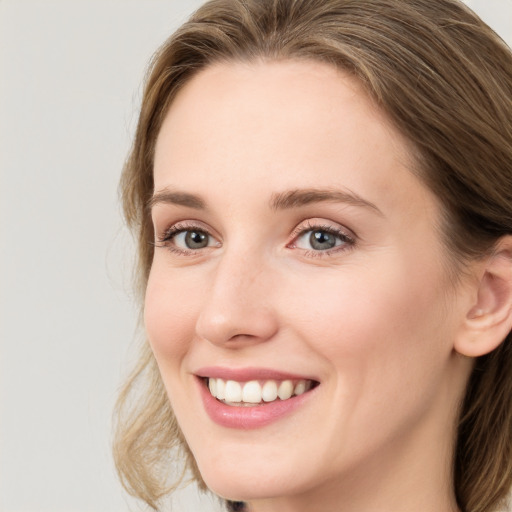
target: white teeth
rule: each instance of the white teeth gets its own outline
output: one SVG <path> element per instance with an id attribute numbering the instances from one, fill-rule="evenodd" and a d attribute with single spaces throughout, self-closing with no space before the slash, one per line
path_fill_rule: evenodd
<path id="1" fill-rule="evenodd" d="M 275 381 L 267 381 L 264 385 L 262 389 L 262 397 L 263 401 L 268 402 L 275 401 L 278 395 L 277 390 L 277 385 Z"/>
<path id="2" fill-rule="evenodd" d="M 225 387 L 226 385 L 224 380 L 220 379 L 209 379 L 212 380 L 216 380 L 216 394 L 212 396 L 214 396 L 220 400 L 226 399 L 225 398 Z"/>
<path id="3" fill-rule="evenodd" d="M 291 397 L 293 393 L 293 385 L 291 381 L 290 380 L 286 380 L 280 383 L 278 390 L 278 395 L 281 400 L 285 400 Z"/>
<path id="4" fill-rule="evenodd" d="M 225 387 L 225 400 L 228 402 L 242 402 L 242 389 L 241 384 L 235 381 L 227 380 Z"/>
<path id="5" fill-rule="evenodd" d="M 312 388 L 312 381 L 306 380 L 298 380 L 294 382 L 291 380 L 278 381 L 270 380 L 262 382 L 255 380 L 242 383 L 231 380 L 226 381 L 220 378 L 208 378 L 208 387 L 211 395 L 220 400 L 224 401 L 230 405 L 240 405 L 259 404 L 263 402 L 272 402 L 278 399 L 282 400 L 286 400 L 294 396 L 300 395 Z"/>
<path id="6" fill-rule="evenodd" d="M 212 396 L 217 396 L 217 380 L 212 378 L 213 379 L 209 379 L 208 384 L 209 389 Z"/>
<path id="7" fill-rule="evenodd" d="M 299 381 L 295 386 L 294 390 L 294 394 L 296 395 L 300 395 L 304 393 L 306 390 L 306 382 L 304 381 Z"/>
<path id="8" fill-rule="evenodd" d="M 243 402 L 252 403 L 258 403 L 261 401 L 262 393 L 262 389 L 258 381 L 248 381 L 243 387 L 242 398 Z"/>

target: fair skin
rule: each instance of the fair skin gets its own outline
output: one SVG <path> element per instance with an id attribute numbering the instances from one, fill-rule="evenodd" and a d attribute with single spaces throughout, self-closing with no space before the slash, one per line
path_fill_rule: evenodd
<path id="1" fill-rule="evenodd" d="M 451 481 L 451 457 L 457 411 L 472 365 L 471 358 L 461 357 L 455 349 L 468 346 L 467 321 L 482 317 L 476 274 L 454 283 L 450 276 L 447 254 L 440 235 L 440 208 L 434 196 L 414 175 L 406 141 L 370 101 L 355 80 L 323 63 L 288 62 L 216 64 L 199 73 L 179 92 L 166 117 L 157 141 L 154 170 L 155 194 L 151 209 L 156 245 L 145 301 L 145 325 L 173 410 L 206 484 L 221 497 L 249 502 L 251 512 L 336 512 L 457 511 Z M 293 375 L 313 384 L 292 410 L 260 423 L 223 424 L 205 410 L 207 368 L 220 373 L 238 370 L 261 381 L 261 370 Z M 212 406 L 221 417 L 229 407 L 210 396 Z M 264 402 L 251 406 L 255 411 L 270 406 Z"/>

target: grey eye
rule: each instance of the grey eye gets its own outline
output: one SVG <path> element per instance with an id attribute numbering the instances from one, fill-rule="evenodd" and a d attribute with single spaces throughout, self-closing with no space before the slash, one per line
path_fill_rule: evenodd
<path id="1" fill-rule="evenodd" d="M 188 249 L 199 249 L 203 248 L 208 247 L 209 243 L 209 235 L 206 233 L 198 231 L 185 231 L 175 238 L 178 239 L 182 235 L 184 244 Z M 176 243 L 179 241 L 177 239 Z"/>
<path id="2" fill-rule="evenodd" d="M 324 231 L 317 230 L 311 232 L 309 236 L 309 243 L 312 249 L 317 250 L 327 250 L 332 248 L 337 245 L 337 238 L 334 234 Z"/>
<path id="3" fill-rule="evenodd" d="M 316 228 L 305 229 L 297 238 L 294 245 L 298 248 L 311 251 L 326 252 L 340 246 L 349 246 L 353 244 L 353 240 L 347 235 L 334 228 L 332 230 L 327 228 L 318 227 Z"/>
<path id="4" fill-rule="evenodd" d="M 221 243 L 205 229 L 193 226 L 187 227 L 177 224 L 169 229 L 165 235 L 161 240 L 162 246 L 168 247 L 171 251 L 175 249 L 181 254 L 189 252 L 197 252 L 197 255 L 203 249 L 214 247 L 220 247 Z"/>

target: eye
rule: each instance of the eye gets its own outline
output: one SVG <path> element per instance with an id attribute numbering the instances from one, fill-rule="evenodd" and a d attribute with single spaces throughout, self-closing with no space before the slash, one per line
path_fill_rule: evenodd
<path id="1" fill-rule="evenodd" d="M 188 230 L 179 232 L 172 237 L 175 245 L 182 248 L 191 249 L 201 249 L 209 246 L 211 242 L 209 234 L 203 231 L 195 230 Z"/>
<path id="2" fill-rule="evenodd" d="M 347 249 L 351 247 L 355 244 L 355 238 L 337 227 L 333 226 L 316 226 L 308 224 L 307 226 L 299 226 L 295 231 L 295 237 L 291 247 L 305 250 L 318 255 L 322 253 L 329 253 L 335 251 Z"/>
<path id="3" fill-rule="evenodd" d="M 318 250 L 326 250 L 334 248 L 336 246 L 341 244 L 341 240 L 335 235 L 329 232 L 321 230 L 317 230 L 313 231 L 308 231 L 298 239 L 296 245 L 300 248 Z"/>
<path id="4" fill-rule="evenodd" d="M 158 239 L 156 245 L 158 247 L 164 247 L 175 253 L 182 255 L 191 255 L 209 247 L 219 247 L 221 244 L 203 227 L 180 224 L 175 224 L 165 231 Z"/>

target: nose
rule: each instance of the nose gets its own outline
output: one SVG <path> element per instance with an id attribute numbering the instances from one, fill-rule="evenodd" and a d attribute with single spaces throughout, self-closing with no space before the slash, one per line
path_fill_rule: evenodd
<path id="1" fill-rule="evenodd" d="M 278 329 L 277 311 L 272 304 L 272 277 L 270 272 L 266 270 L 262 261 L 234 254 L 230 256 L 223 256 L 209 275 L 211 281 L 203 300 L 202 308 L 197 320 L 196 331 L 199 337 L 217 345 L 227 346 L 234 348 L 252 343 L 257 343 L 269 340 L 275 335 Z"/>

